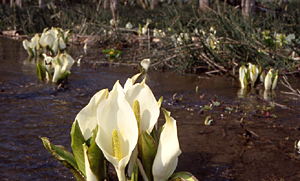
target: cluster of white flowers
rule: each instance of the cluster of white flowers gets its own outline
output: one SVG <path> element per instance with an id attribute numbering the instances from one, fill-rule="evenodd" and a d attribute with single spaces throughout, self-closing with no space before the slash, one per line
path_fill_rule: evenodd
<path id="1" fill-rule="evenodd" d="M 65 78 L 70 74 L 70 70 L 74 62 L 74 60 L 69 54 L 65 53 L 58 53 L 54 58 L 45 54 L 43 54 L 44 58 L 43 64 L 42 62 L 43 67 L 39 67 L 45 69 L 45 77 L 46 81 L 51 81 L 54 83 L 55 83 L 59 82 Z"/>
<path id="2" fill-rule="evenodd" d="M 247 68 L 243 65 L 240 67 L 239 72 L 239 77 L 240 85 L 242 89 L 247 87 L 249 82 L 250 82 L 252 87 L 254 87 L 257 81 L 260 80 L 260 82 L 264 83 L 265 90 L 275 89 L 277 85 L 278 77 L 278 70 L 275 71 L 272 69 L 269 70 L 266 76 L 265 75 L 262 71 L 260 67 L 258 70 L 257 66 L 250 63 L 248 63 L 248 68 Z M 259 76 L 259 80 L 258 78 Z"/>
<path id="3" fill-rule="evenodd" d="M 136 74 L 133 78 L 129 78 L 126 82 L 123 89 L 118 80 L 110 92 L 106 89 L 101 90 L 92 97 L 88 105 L 80 111 L 76 117 L 73 125 L 78 123 L 81 131 L 86 141 L 93 136 L 93 131 L 98 125 L 98 131 L 95 139 L 96 143 L 103 153 L 106 159 L 113 164 L 115 168 L 120 181 L 126 181 L 125 168 L 127 164 L 134 164 L 138 157 L 138 153 L 143 151 L 139 149 L 139 140 L 142 134 L 150 135 L 156 124 L 160 113 L 159 109 L 160 105 L 156 100 L 150 88 L 146 85 L 145 80 L 141 83 L 134 83 L 140 74 Z M 152 172 L 154 180 L 167 180 L 175 170 L 177 163 L 177 158 L 181 153 L 177 136 L 176 121 L 171 117 L 169 112 L 165 111 L 166 123 L 163 130 L 160 135 L 160 138 L 156 155 L 153 161 Z M 85 167 L 87 180 L 90 178 L 96 178 L 95 173 L 91 172 L 88 163 Z M 93 162 L 90 160 L 86 163 Z"/>
<path id="4" fill-rule="evenodd" d="M 26 40 L 23 41 L 23 46 L 30 56 L 35 58 L 41 55 L 44 57 L 44 61 L 37 64 L 37 69 L 38 77 L 42 80 L 46 79 L 46 81 L 51 81 L 55 83 L 59 82 L 60 80 L 65 78 L 66 76 L 70 74 L 70 70 L 74 62 L 73 58 L 68 54 L 65 51 L 67 47 L 66 45 L 68 40 L 71 35 L 69 31 L 64 31 L 58 28 L 51 27 L 51 29 L 45 28 L 40 38 L 37 33 L 30 41 Z M 46 53 L 47 53 L 53 56 L 48 56 Z"/>

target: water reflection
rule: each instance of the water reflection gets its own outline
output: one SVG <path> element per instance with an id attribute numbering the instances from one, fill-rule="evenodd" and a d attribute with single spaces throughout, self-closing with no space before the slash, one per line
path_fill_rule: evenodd
<path id="1" fill-rule="evenodd" d="M 237 97 L 240 98 L 245 98 L 249 97 L 249 94 L 256 94 L 261 97 L 265 100 L 269 101 L 274 100 L 275 100 L 276 95 L 276 91 L 272 89 L 273 90 L 269 90 L 259 89 L 258 90 L 253 88 L 249 89 L 245 88 L 242 88 L 238 89 L 237 93 Z"/>

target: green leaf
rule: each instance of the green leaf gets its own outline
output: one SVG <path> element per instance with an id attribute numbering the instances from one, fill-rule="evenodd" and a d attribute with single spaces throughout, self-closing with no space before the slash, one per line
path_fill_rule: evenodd
<path id="1" fill-rule="evenodd" d="M 59 161 L 72 172 L 72 173 L 78 181 L 85 181 L 85 178 L 79 170 L 75 159 L 73 155 L 73 154 L 68 151 L 63 147 L 59 145 L 55 145 L 51 144 L 48 138 L 44 137 L 41 138 L 45 147 L 51 154 L 55 156 L 55 158 Z"/>
<path id="2" fill-rule="evenodd" d="M 43 64 L 43 62 L 41 62 L 37 64 L 37 75 L 39 79 L 40 80 L 44 80 L 46 76 L 45 70 Z"/>
<path id="3" fill-rule="evenodd" d="M 67 37 L 63 37 L 66 38 L 64 40 L 67 45 L 69 39 L 74 32 L 72 32 L 68 34 Z"/>
<path id="4" fill-rule="evenodd" d="M 153 180 L 152 170 L 152 166 L 154 161 L 157 150 L 157 145 L 152 137 L 146 131 L 142 131 L 139 138 L 138 143 L 138 149 L 139 155 L 142 160 L 143 165 L 147 176 L 149 181 Z"/>
<path id="5" fill-rule="evenodd" d="M 138 166 L 135 162 L 133 169 L 133 172 L 131 176 L 131 181 L 138 181 Z"/>
<path id="6" fill-rule="evenodd" d="M 106 161 L 104 156 L 102 152 L 98 146 L 95 141 L 97 134 L 98 130 L 98 126 L 96 126 L 96 127 L 93 131 L 93 136 L 91 141 L 91 145 L 88 149 L 87 151 L 88 153 L 88 158 L 90 163 L 90 167 L 92 171 L 95 175 L 96 176 L 98 181 L 102 181 L 106 179 Z"/>
<path id="7" fill-rule="evenodd" d="M 170 178 L 170 181 L 178 181 L 176 180 L 180 181 L 178 180 L 191 181 L 197 181 L 199 180 L 190 173 L 188 172 L 176 172 L 178 173 L 174 173 Z"/>
<path id="8" fill-rule="evenodd" d="M 57 28 L 59 36 L 63 39 L 64 39 L 64 35 L 63 31 L 59 28 Z"/>
<path id="9" fill-rule="evenodd" d="M 115 49 L 103 49 L 102 52 L 106 54 L 108 54 Z"/>
<path id="10" fill-rule="evenodd" d="M 66 73 L 65 71 L 57 81 L 57 83 L 59 83 L 63 81 L 67 76 L 71 74 L 71 72 L 70 71 L 66 71 Z"/>
<path id="11" fill-rule="evenodd" d="M 78 123 L 77 120 L 75 120 L 72 126 L 70 136 L 71 134 L 71 147 L 73 151 L 77 163 L 79 170 L 84 174 L 82 175 L 86 176 L 85 171 L 85 162 L 83 148 L 82 146 L 85 142 L 84 136 L 83 136 Z"/>
<path id="12" fill-rule="evenodd" d="M 157 132 L 155 127 L 157 126 L 156 124 L 151 133 L 152 134 L 150 134 L 153 139 L 158 146 L 159 141 L 157 136 Z"/>

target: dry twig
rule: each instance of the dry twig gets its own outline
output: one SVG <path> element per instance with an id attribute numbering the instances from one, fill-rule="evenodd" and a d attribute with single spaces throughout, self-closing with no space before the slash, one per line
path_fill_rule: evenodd
<path id="1" fill-rule="evenodd" d="M 287 92 L 281 91 L 281 93 L 292 95 L 294 95 L 300 97 L 300 93 L 299 89 L 296 89 L 296 90 L 292 88 L 292 87 L 286 79 L 284 76 L 283 78 L 285 82 L 285 84 L 281 79 L 280 81 L 282 84 L 290 90 L 291 90 L 291 92 Z"/>

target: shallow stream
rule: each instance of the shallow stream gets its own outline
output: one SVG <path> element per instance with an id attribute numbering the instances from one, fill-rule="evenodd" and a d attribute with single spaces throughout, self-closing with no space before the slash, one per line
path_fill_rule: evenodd
<path id="1" fill-rule="evenodd" d="M 161 73 L 150 70 L 146 82 L 153 91 L 157 99 L 162 96 L 164 97 L 163 107 L 170 111 L 172 116 L 177 120 L 179 140 L 182 152 L 178 163 L 177 171 L 188 171 L 195 175 L 199 180 L 274 180 L 300 180 L 300 161 L 294 149 L 294 142 L 300 139 L 300 109 L 299 98 L 281 93 L 288 90 L 281 83 L 272 95 L 275 105 L 264 99 L 263 90 L 255 89 L 240 95 L 238 85 L 231 77 L 211 77 L 192 75 L 178 75 L 171 72 Z M 122 86 L 127 79 L 140 71 L 132 67 L 110 66 L 94 66 L 88 63 L 84 63 L 79 66 L 75 63 L 72 68 L 67 84 L 61 89 L 56 85 L 38 81 L 35 62 L 27 59 L 27 53 L 23 48 L 20 41 L 0 37 L 0 171 L 0 180 L 75 180 L 69 170 L 65 168 L 44 148 L 40 137 L 48 137 L 53 144 L 62 145 L 70 150 L 70 134 L 71 126 L 77 113 L 88 103 L 90 98 L 98 91 L 104 88 L 111 89 L 116 80 L 120 80 Z M 293 88 L 300 88 L 300 82 L 295 78 L 290 78 L 289 80 Z M 204 120 L 208 115 L 214 120 L 210 126 L 204 125 Z M 78 54 L 78 49 L 74 47 L 69 47 L 71 54 Z M 163 124 L 164 119 L 160 118 L 160 124 Z"/>

